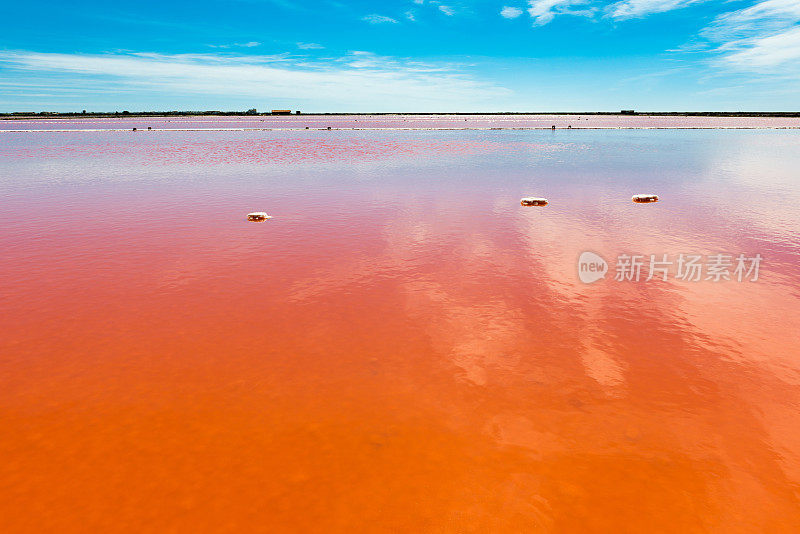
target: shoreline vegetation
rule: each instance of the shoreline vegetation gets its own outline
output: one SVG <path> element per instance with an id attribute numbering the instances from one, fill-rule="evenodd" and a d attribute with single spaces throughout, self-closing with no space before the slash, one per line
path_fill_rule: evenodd
<path id="1" fill-rule="evenodd" d="M 345 112 L 317 113 L 304 113 L 298 112 L 290 113 L 257 112 L 255 109 L 246 111 L 168 111 L 76 112 L 20 112 L 0 113 L 0 120 L 11 120 L 93 118 L 190 117 L 221 116 L 282 116 L 286 117 L 331 116 L 390 116 L 394 115 L 413 116 L 472 116 L 477 115 L 500 116 L 521 116 L 528 115 L 551 116 L 674 116 L 697 117 L 760 117 L 765 118 L 774 117 L 789 118 L 800 117 L 800 112 L 749 112 L 745 111 L 731 112 L 638 112 L 633 110 L 612 112 L 602 111 L 580 112 L 418 112 L 405 112 L 349 113 Z"/>

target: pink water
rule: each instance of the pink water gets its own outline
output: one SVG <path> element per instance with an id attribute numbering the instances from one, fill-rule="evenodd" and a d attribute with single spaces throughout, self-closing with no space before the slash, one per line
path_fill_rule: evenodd
<path id="1" fill-rule="evenodd" d="M 554 125 L 558 128 L 589 129 L 642 128 L 646 129 L 677 128 L 687 129 L 800 128 L 800 117 L 721 117 L 590 115 L 406 115 L 314 115 L 235 117 L 230 116 L 202 117 L 99 118 L 42 119 L 26 120 L 0 120 L 0 130 L 100 130 L 113 129 L 130 130 L 134 128 L 145 130 L 149 127 L 156 130 L 171 129 L 306 129 L 454 129 L 549 129 Z"/>
<path id="2" fill-rule="evenodd" d="M 465 532 L 796 532 L 800 526 L 800 149 L 800 134 L 794 131 L 538 131 L 133 132 L 0 133 L 0 304 L 3 310 L 0 362 L 0 514 L 4 532 Z M 760 254 L 764 259 L 757 281 L 615 281 L 613 273 L 590 285 L 578 280 L 577 258 L 590 250 L 613 262 L 619 254 Z M 657 193 L 662 201 L 648 206 L 631 203 L 634 193 Z M 545 208 L 523 208 L 518 201 L 528 195 L 549 198 Z M 263 223 L 246 222 L 249 211 L 267 211 L 274 218 Z"/>

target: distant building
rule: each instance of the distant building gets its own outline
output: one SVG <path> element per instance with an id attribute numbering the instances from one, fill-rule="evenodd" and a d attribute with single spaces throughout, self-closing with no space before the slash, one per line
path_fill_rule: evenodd
<path id="1" fill-rule="evenodd" d="M 273 110 L 272 109 L 271 114 L 276 115 L 290 115 L 292 112 L 292 110 Z"/>

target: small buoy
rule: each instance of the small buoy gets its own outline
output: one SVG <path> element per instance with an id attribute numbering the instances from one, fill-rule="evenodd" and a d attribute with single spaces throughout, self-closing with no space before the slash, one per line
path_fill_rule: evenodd
<path id="1" fill-rule="evenodd" d="M 658 202 L 659 198 L 656 194 L 637 194 L 632 197 L 632 201 L 636 203 L 651 203 Z"/>
<path id="2" fill-rule="evenodd" d="M 267 220 L 273 218 L 264 212 L 252 212 L 247 215 L 248 221 L 259 222 Z"/>
<path id="3" fill-rule="evenodd" d="M 526 197 L 521 199 L 521 206 L 545 206 L 548 204 L 548 200 L 544 198 Z"/>

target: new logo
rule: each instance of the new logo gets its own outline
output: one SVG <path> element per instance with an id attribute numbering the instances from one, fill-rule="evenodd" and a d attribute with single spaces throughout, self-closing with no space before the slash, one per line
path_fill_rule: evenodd
<path id="1" fill-rule="evenodd" d="M 595 253 L 586 251 L 581 254 L 578 260 L 578 274 L 579 278 L 583 283 L 590 284 L 605 277 L 608 270 L 608 265 L 604 258 Z"/>

